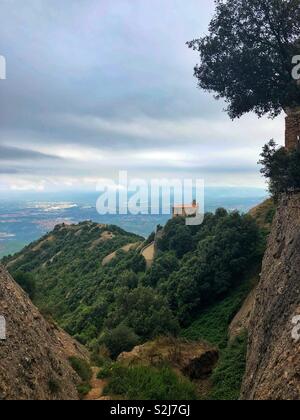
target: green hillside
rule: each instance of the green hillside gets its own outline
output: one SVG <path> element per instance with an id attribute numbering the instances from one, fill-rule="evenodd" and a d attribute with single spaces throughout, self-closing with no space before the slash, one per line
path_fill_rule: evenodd
<path id="1" fill-rule="evenodd" d="M 159 244 L 160 251 L 152 268 L 147 271 L 145 262 L 138 249 L 133 249 L 126 252 L 121 250 L 125 245 L 142 243 L 144 239 L 114 226 L 103 226 L 88 222 L 77 225 L 59 225 L 50 233 L 14 256 L 3 260 L 12 274 L 21 281 L 25 273 L 29 273 L 34 284 L 34 301 L 43 312 L 53 317 L 63 328 L 86 344 L 99 340 L 104 332 L 113 330 L 122 324 L 129 328 L 139 342 L 161 334 L 168 333 L 176 334 L 181 326 L 188 326 L 208 307 L 223 299 L 228 293 L 242 282 L 244 273 L 262 257 L 264 239 L 254 220 L 250 217 L 236 213 L 229 214 L 221 209 L 214 214 L 206 214 L 204 223 L 197 227 L 186 227 L 182 218 L 170 220 L 165 228 L 164 235 Z M 115 251 L 118 251 L 109 263 L 103 266 L 103 259 Z"/>
<path id="2" fill-rule="evenodd" d="M 145 239 L 114 226 L 104 226 L 89 222 L 69 226 L 60 224 L 50 233 L 17 254 L 2 261 L 46 316 L 52 318 L 67 331 L 92 350 L 94 355 L 99 355 L 99 349 L 106 348 L 112 358 L 116 358 L 122 351 L 129 351 L 136 345 L 163 335 L 182 335 L 188 339 L 205 340 L 219 346 L 226 360 L 230 360 L 230 352 L 227 348 L 227 330 L 230 322 L 241 306 L 250 289 L 249 272 L 260 265 L 265 246 L 266 234 L 251 216 L 218 209 L 215 214 L 209 213 L 205 215 L 204 224 L 189 228 L 181 218 L 170 220 L 165 227 L 163 236 L 157 243 L 158 251 L 153 266 L 147 269 L 145 259 L 139 254 Z M 230 396 L 238 392 L 236 388 L 228 391 Z M 227 390 L 222 389 L 222 395 L 227 395 Z M 228 372 L 234 376 L 229 382 L 234 380 L 236 373 Z M 238 371 L 239 378 L 244 372 Z"/>
<path id="3" fill-rule="evenodd" d="M 52 317 L 69 333 L 73 335 L 82 343 L 92 345 L 104 332 L 113 330 L 121 324 L 127 324 L 129 329 L 129 348 L 125 345 L 121 350 L 129 349 L 141 339 L 143 340 L 165 333 L 177 333 L 178 323 L 168 306 L 165 299 L 151 288 L 142 287 L 141 278 L 146 269 L 145 261 L 137 249 L 125 253 L 122 248 L 129 244 L 142 244 L 144 238 L 126 232 L 115 226 L 103 226 L 87 222 L 72 226 L 62 225 L 58 226 L 50 233 L 11 258 L 5 258 L 3 262 L 25 290 L 30 280 L 30 291 L 34 302 L 47 317 Z M 116 251 L 116 255 L 108 265 L 103 266 L 104 258 Z M 34 282 L 34 294 L 32 294 L 33 284 Z"/>

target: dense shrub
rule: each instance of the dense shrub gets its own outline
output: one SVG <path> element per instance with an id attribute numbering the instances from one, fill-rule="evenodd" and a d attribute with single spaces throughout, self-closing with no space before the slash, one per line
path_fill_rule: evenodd
<path id="1" fill-rule="evenodd" d="M 285 148 L 278 148 L 275 142 L 272 139 L 268 144 L 264 146 L 261 156 L 260 164 L 263 165 L 261 172 L 268 181 L 269 185 L 269 189 L 274 198 L 278 198 L 283 193 L 298 191 L 300 188 L 300 149 L 289 151 Z"/>
<path id="2" fill-rule="evenodd" d="M 245 333 L 238 337 L 221 353 L 221 357 L 219 363 L 212 376 L 213 389 L 209 397 L 211 400 L 238 400 L 240 396 L 240 391 L 243 378 L 245 372 L 246 364 L 247 338 L 247 334 Z"/>
<path id="3" fill-rule="evenodd" d="M 179 217 L 170 220 L 167 224 L 164 230 L 164 234 L 162 238 L 158 242 L 159 248 L 163 251 L 175 251 L 178 258 L 182 258 L 187 252 L 194 250 L 195 246 L 195 242 L 194 238 L 192 234 L 192 229 L 186 226 L 184 218 Z"/>
<path id="4" fill-rule="evenodd" d="M 249 276 L 242 284 L 230 293 L 227 297 L 205 309 L 189 327 L 182 330 L 181 335 L 185 338 L 192 341 L 206 341 L 213 345 L 217 345 L 221 350 L 227 347 L 228 339 L 228 329 L 231 322 L 241 307 L 246 298 L 257 282 L 259 278 L 260 267 L 257 267 L 256 273 L 253 273 L 253 277 Z"/>
<path id="5" fill-rule="evenodd" d="M 124 272 L 120 273 L 116 285 L 116 287 L 134 289 L 138 287 L 139 279 L 138 275 L 134 272 L 130 270 L 125 270 Z"/>
<path id="6" fill-rule="evenodd" d="M 105 324 L 110 329 L 114 328 L 123 323 L 134 330 L 137 335 L 145 340 L 153 338 L 157 336 L 170 333 L 174 335 L 178 332 L 179 326 L 175 316 L 171 312 L 165 299 L 151 288 L 140 287 L 130 290 L 125 288 L 116 290 L 115 298 L 115 302 Z"/>
<path id="7" fill-rule="evenodd" d="M 77 386 L 77 389 L 80 399 L 82 399 L 90 392 L 92 388 L 90 384 L 88 383 L 82 383 Z"/>
<path id="8" fill-rule="evenodd" d="M 20 272 L 21 271 L 12 274 L 14 279 L 22 288 L 29 296 L 32 300 L 33 299 L 35 295 L 36 287 L 34 278 L 32 274 L 28 273 Z"/>
<path id="9" fill-rule="evenodd" d="M 162 281 L 167 280 L 174 271 L 178 270 L 180 265 L 177 256 L 172 252 L 164 252 L 154 261 L 153 265 L 146 275 L 144 279 L 144 283 L 148 286 L 155 287 Z"/>
<path id="10" fill-rule="evenodd" d="M 171 274 L 168 279 L 159 283 L 157 287 L 161 294 L 167 296 L 169 304 L 183 325 L 188 325 L 206 307 L 224 298 L 227 293 L 242 282 L 245 271 L 257 261 L 261 260 L 263 249 L 262 244 L 264 240 L 254 220 L 250 216 L 241 215 L 236 212 L 228 214 L 220 211 L 214 216 L 207 216 L 202 226 L 195 230 L 194 235 L 197 240 L 197 249 L 193 252 L 186 255 L 181 262 L 179 270 Z"/>
<path id="11" fill-rule="evenodd" d="M 180 377 L 169 368 L 165 367 L 158 369 L 151 367 L 138 366 L 134 367 L 124 367 L 116 364 L 110 371 L 110 380 L 105 392 L 110 395 L 117 395 L 129 400 L 193 400 L 197 399 L 195 386 L 186 379 Z"/>
<path id="12" fill-rule="evenodd" d="M 102 338 L 102 342 L 104 343 L 110 352 L 111 357 L 114 359 L 121 353 L 130 351 L 139 343 L 140 339 L 135 333 L 134 331 L 126 326 L 121 324 L 114 329 L 105 333 L 104 337 Z"/>
<path id="13" fill-rule="evenodd" d="M 61 385 L 59 381 L 57 379 L 51 378 L 48 382 L 48 387 L 51 394 L 56 395 L 60 393 L 61 391 Z"/>
<path id="14" fill-rule="evenodd" d="M 69 360 L 70 364 L 75 371 L 82 380 L 82 381 L 87 382 L 91 380 L 92 376 L 92 371 L 88 362 L 83 359 L 73 356 L 69 358 Z"/>

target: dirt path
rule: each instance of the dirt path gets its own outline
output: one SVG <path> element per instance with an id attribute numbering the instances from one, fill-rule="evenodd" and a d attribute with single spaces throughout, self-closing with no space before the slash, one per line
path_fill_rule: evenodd
<path id="1" fill-rule="evenodd" d="M 90 392 L 88 393 L 84 399 L 85 400 L 89 401 L 106 400 L 110 398 L 108 397 L 103 396 L 104 389 L 107 384 L 106 380 L 98 379 L 97 380 L 97 376 L 100 369 L 96 367 L 94 367 L 93 369 L 92 367 L 93 375 L 92 379 L 90 383 L 90 384 L 92 388 Z"/>
<path id="2" fill-rule="evenodd" d="M 152 243 L 142 250 L 141 255 L 145 258 L 147 266 L 149 269 L 152 265 L 154 260 L 155 254 L 155 246 L 154 242 Z"/>

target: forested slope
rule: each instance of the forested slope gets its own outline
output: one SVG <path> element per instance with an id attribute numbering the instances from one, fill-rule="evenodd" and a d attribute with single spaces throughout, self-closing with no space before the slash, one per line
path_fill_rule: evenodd
<path id="1" fill-rule="evenodd" d="M 204 340 L 218 346 L 225 362 L 228 337 L 228 326 L 257 280 L 266 241 L 266 231 L 260 228 L 253 217 L 219 209 L 215 214 L 206 213 L 203 225 L 192 227 L 186 226 L 184 219 L 179 218 L 168 221 L 157 244 L 158 251 L 153 265 L 148 269 L 141 252 L 145 240 L 114 226 L 99 225 L 89 222 L 71 226 L 59 225 L 53 231 L 18 254 L 4 259 L 4 263 L 44 314 L 58 322 L 60 326 L 84 344 L 97 356 L 105 346 L 114 360 L 122 351 L 130 351 L 135 346 L 160 336 L 183 336 L 189 340 L 199 341 Z M 225 399 L 235 397 L 239 390 L 239 383 L 235 390 L 223 395 Z M 103 265 L 104 258 L 115 252 L 114 257 Z M 243 371 L 242 366 L 238 371 L 239 379 Z M 238 348 L 244 353 L 244 348 Z"/>

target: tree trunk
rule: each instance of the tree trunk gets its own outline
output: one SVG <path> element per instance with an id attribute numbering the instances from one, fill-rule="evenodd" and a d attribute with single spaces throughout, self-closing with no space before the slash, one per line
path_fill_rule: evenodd
<path id="1" fill-rule="evenodd" d="M 287 114 L 286 119 L 285 144 L 285 147 L 290 151 L 295 149 L 299 147 L 300 145 L 300 107 L 295 107 L 297 108 L 289 108 L 285 110 L 286 114 Z"/>

